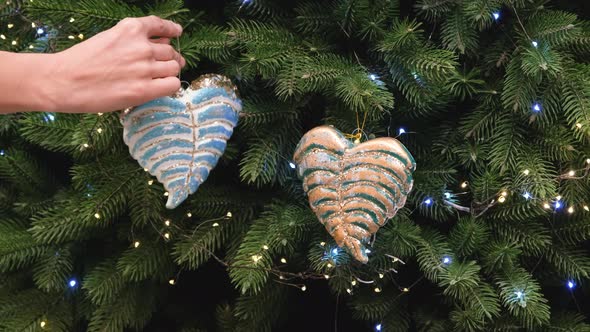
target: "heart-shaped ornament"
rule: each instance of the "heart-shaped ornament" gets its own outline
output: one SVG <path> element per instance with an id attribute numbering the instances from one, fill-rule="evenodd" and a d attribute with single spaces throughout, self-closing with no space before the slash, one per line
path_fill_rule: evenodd
<path id="1" fill-rule="evenodd" d="M 368 261 L 364 244 L 369 241 L 371 236 L 403 207 L 413 184 L 412 173 L 416 167 L 414 159 L 406 148 L 398 140 L 389 137 L 373 139 L 363 143 L 356 144 L 347 139 L 344 134 L 330 126 L 321 126 L 311 130 L 303 136 L 296 149 L 294 159 L 298 166 L 298 173 L 303 182 L 303 187 L 309 199 L 310 205 L 318 218 L 340 247 L 344 247 L 359 261 L 364 263 Z"/>
<path id="2" fill-rule="evenodd" d="M 157 99 L 125 111 L 121 116 L 124 129 L 124 142 L 128 145 L 131 155 L 143 167 L 163 184 L 169 195 L 166 207 L 171 210 L 179 205 L 205 181 L 223 153 L 237 123 L 242 107 L 241 101 L 237 95 L 235 87 L 228 78 L 218 75 L 204 75 L 193 81 L 187 89 L 181 89 L 176 95 Z"/>

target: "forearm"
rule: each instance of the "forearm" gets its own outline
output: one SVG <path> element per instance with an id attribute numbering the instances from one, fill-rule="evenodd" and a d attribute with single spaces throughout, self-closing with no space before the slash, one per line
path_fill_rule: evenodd
<path id="1" fill-rule="evenodd" d="M 52 95 L 51 91 L 52 89 L 51 68 L 54 64 L 54 54 L 9 53 L 0 51 L 0 114 L 30 111 L 54 111 L 56 96 Z"/>

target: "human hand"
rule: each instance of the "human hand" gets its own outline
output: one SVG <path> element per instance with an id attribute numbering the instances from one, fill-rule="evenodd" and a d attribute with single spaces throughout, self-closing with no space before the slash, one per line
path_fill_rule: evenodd
<path id="1" fill-rule="evenodd" d="M 114 111 L 137 105 L 163 96 L 170 95 L 179 90 L 181 83 L 177 76 L 180 70 L 186 63 L 184 59 L 170 44 L 170 39 L 181 35 L 183 27 L 170 21 L 153 16 L 138 18 L 126 18 L 112 28 L 68 49 L 54 55 L 51 64 L 48 91 L 44 94 L 49 98 L 50 108 L 56 112 L 79 113 L 93 113 Z"/>

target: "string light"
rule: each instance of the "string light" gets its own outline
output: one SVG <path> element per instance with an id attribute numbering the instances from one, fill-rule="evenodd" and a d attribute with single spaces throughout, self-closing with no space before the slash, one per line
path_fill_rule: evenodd
<path id="1" fill-rule="evenodd" d="M 378 76 L 374 74 L 369 74 L 369 78 L 374 81 L 377 80 Z"/>
<path id="2" fill-rule="evenodd" d="M 346 290 L 348 294 L 351 294 L 352 292 L 352 290 L 348 288 Z"/>
<path id="3" fill-rule="evenodd" d="M 505 196 L 501 196 L 498 198 L 498 202 L 500 203 L 504 203 L 506 201 L 506 197 Z"/>
<path id="4" fill-rule="evenodd" d="M 4 150 L 0 150 L 0 156 L 5 156 L 5 151 Z"/>
<path id="5" fill-rule="evenodd" d="M 100 219 L 101 217 L 102 216 L 98 213 L 95 213 L 94 216 L 96 219 Z"/>
<path id="6" fill-rule="evenodd" d="M 376 293 L 380 293 L 382 291 L 381 288 L 377 287 L 375 288 L 374 289 L 375 294 Z"/>
<path id="7" fill-rule="evenodd" d="M 582 128 L 582 124 L 580 123 L 576 123 L 576 127 L 579 129 L 581 129 Z"/>
<path id="8" fill-rule="evenodd" d="M 451 194 L 447 192 L 446 193 L 445 191 L 444 196 L 446 199 L 450 199 L 451 198 Z"/>
<path id="9" fill-rule="evenodd" d="M 165 233 L 164 236 L 166 239 L 170 239 L 170 233 Z"/>
<path id="10" fill-rule="evenodd" d="M 423 203 L 428 206 L 430 206 L 433 202 L 431 198 L 426 198 L 428 199 L 425 199 Z"/>
<path id="11" fill-rule="evenodd" d="M 34 45 L 30 44 L 32 45 L 29 45 L 29 49 L 34 49 Z"/>
<path id="12" fill-rule="evenodd" d="M 330 276 L 326 274 L 327 275 L 324 275 L 325 280 L 326 279 L 329 279 L 330 277 Z"/>
<path id="13" fill-rule="evenodd" d="M 42 35 L 46 32 L 45 31 L 42 27 L 38 27 L 36 31 L 38 35 Z"/>
<path id="14" fill-rule="evenodd" d="M 371 250 L 367 248 L 366 250 L 365 248 L 365 254 L 370 254 L 371 252 Z"/>
<path id="15" fill-rule="evenodd" d="M 168 197 L 169 195 L 168 191 L 167 193 L 166 191 L 164 194 L 165 197 Z"/>
<path id="16" fill-rule="evenodd" d="M 287 262 L 288 261 L 284 258 L 282 258 L 280 259 L 281 263 L 286 264 Z"/>
<path id="17" fill-rule="evenodd" d="M 168 226 L 166 227 L 170 226 L 171 223 L 170 220 L 165 220 L 164 224 L 166 225 L 164 226 Z"/>
<path id="18" fill-rule="evenodd" d="M 352 280 L 351 284 L 352 286 L 356 286 L 357 283 L 356 280 Z"/>
<path id="19" fill-rule="evenodd" d="M 84 36 L 81 32 L 78 36 L 79 39 L 84 39 Z"/>
<path id="20" fill-rule="evenodd" d="M 72 16 L 69 21 L 71 23 L 73 23 L 75 20 Z"/>
<path id="21" fill-rule="evenodd" d="M 328 263 L 327 266 L 328 268 L 332 268 L 334 266 L 330 263 Z"/>
<path id="22" fill-rule="evenodd" d="M 586 158 L 586 163 L 590 165 L 590 158 L 588 158 L 587 160 Z"/>
<path id="23" fill-rule="evenodd" d="M 35 28 L 36 27 L 36 23 L 34 22 L 31 23 L 32 28 Z"/>
<path id="24" fill-rule="evenodd" d="M 263 257 L 259 255 L 254 255 L 253 254 L 252 259 L 255 262 L 253 263 L 258 263 L 258 261 Z"/>
<path id="25" fill-rule="evenodd" d="M 228 218 L 232 218 L 233 214 L 232 216 L 232 212 L 227 212 L 226 217 Z"/>
<path id="26" fill-rule="evenodd" d="M 461 184 L 461 188 L 465 189 L 466 188 L 468 187 L 468 182 L 466 181 Z"/>
<path id="27" fill-rule="evenodd" d="M 526 169 L 523 171 L 523 174 L 528 176 L 530 174 L 530 170 Z"/>
<path id="28" fill-rule="evenodd" d="M 585 205 L 583 208 L 585 211 L 590 212 L 590 209 L 588 205 Z"/>
<path id="29" fill-rule="evenodd" d="M 558 201 L 562 199 L 562 197 L 563 196 L 560 195 L 556 196 L 555 200 L 556 199 Z"/>
<path id="30" fill-rule="evenodd" d="M 403 128 L 399 128 L 398 132 L 400 136 L 401 135 L 402 135 L 406 133 L 406 130 Z"/>
<path id="31" fill-rule="evenodd" d="M 88 148 L 89 146 L 89 144 L 85 143 L 83 145 L 84 148 Z"/>
<path id="32" fill-rule="evenodd" d="M 43 117 L 44 121 L 44 122 L 48 122 L 52 121 L 51 122 L 55 120 L 55 115 L 51 113 L 45 113 Z"/>
<path id="33" fill-rule="evenodd" d="M 71 35 L 70 36 L 69 34 L 68 39 L 73 40 L 75 39 L 75 36 Z"/>
<path id="34" fill-rule="evenodd" d="M 538 46 L 538 42 L 536 41 L 532 41 L 532 43 L 533 47 L 537 48 Z"/>
<path id="35" fill-rule="evenodd" d="M 404 287 L 402 290 L 402 291 L 406 293 L 409 292 L 409 288 Z"/>
<path id="36" fill-rule="evenodd" d="M 171 279 L 167 282 L 171 285 L 175 285 L 175 280 L 173 279 Z"/>
<path id="37" fill-rule="evenodd" d="M 503 191 L 501 194 L 501 196 L 505 197 L 509 195 L 508 194 L 507 191 Z"/>
<path id="38" fill-rule="evenodd" d="M 137 248 L 140 246 L 140 242 L 139 241 L 135 241 L 134 243 L 134 247 Z"/>
<path id="39" fill-rule="evenodd" d="M 13 45 L 17 45 L 17 41 L 15 40 L 13 40 L 11 44 Z"/>
<path id="40" fill-rule="evenodd" d="M 0 35 L 0 39 L 6 40 L 4 39 L 6 39 L 5 35 L 1 34 Z"/>
<path id="41" fill-rule="evenodd" d="M 101 116 L 105 113 L 99 113 L 101 112 L 97 113 L 98 116 Z"/>
<path id="42" fill-rule="evenodd" d="M 70 279 L 68 283 L 68 284 L 70 288 L 74 288 L 77 284 L 77 283 L 76 279 Z"/>
<path id="43" fill-rule="evenodd" d="M 326 244 L 326 242 L 320 242 L 321 247 L 322 246 L 325 246 Z"/>
<path id="44" fill-rule="evenodd" d="M 293 162 L 289 162 L 289 164 L 290 168 L 295 169 L 296 167 L 296 166 Z"/>
<path id="45" fill-rule="evenodd" d="M 500 12 L 495 12 L 493 13 L 492 14 L 492 15 L 495 21 L 498 21 L 499 20 L 501 15 L 500 16 Z"/>
<path id="46" fill-rule="evenodd" d="M 215 222 L 215 224 L 214 222 L 212 226 L 214 227 L 218 227 L 219 225 L 219 223 Z"/>
<path id="47" fill-rule="evenodd" d="M 522 299 L 524 295 L 523 292 L 519 291 L 516 291 L 514 294 L 516 295 L 517 299 Z"/>
<path id="48" fill-rule="evenodd" d="M 40 323 L 40 327 L 43 328 L 46 326 L 46 321 L 41 321 Z"/>
<path id="49" fill-rule="evenodd" d="M 333 256 L 334 255 L 338 255 L 338 248 L 333 248 L 332 251 Z"/>
<path id="50" fill-rule="evenodd" d="M 188 218 L 192 217 L 192 213 L 190 212 L 188 212 L 187 215 L 187 217 L 190 217 Z"/>
<path id="51" fill-rule="evenodd" d="M 377 331 L 381 331 L 382 329 L 382 324 L 378 324 L 375 326 L 375 330 Z"/>
<path id="52" fill-rule="evenodd" d="M 542 109 L 541 105 L 539 103 L 535 103 L 532 107 L 533 111 L 538 112 L 540 112 Z"/>
<path id="53" fill-rule="evenodd" d="M 575 288 L 576 284 L 574 281 L 571 280 L 567 282 L 567 287 L 571 290 L 573 290 Z"/>
<path id="54" fill-rule="evenodd" d="M 575 211 L 574 207 L 572 206 L 571 205 L 568 209 L 568 213 L 571 214 L 573 214 Z"/>
<path id="55" fill-rule="evenodd" d="M 153 182 L 153 180 L 149 180 L 148 183 L 148 185 L 151 185 L 149 186 L 153 185 L 154 180 Z"/>
<path id="56" fill-rule="evenodd" d="M 522 196 L 527 200 L 530 200 L 532 198 L 532 194 L 528 192 L 524 192 Z"/>
<path id="57" fill-rule="evenodd" d="M 304 284 L 301 288 L 301 290 L 305 292 L 307 288 L 306 287 Z"/>
<path id="58" fill-rule="evenodd" d="M 102 128 L 98 128 L 97 131 L 100 135 L 103 131 L 103 129 Z"/>
<path id="59" fill-rule="evenodd" d="M 550 209 L 550 207 L 549 203 L 544 203 L 543 207 L 546 209 Z"/>
<path id="60" fill-rule="evenodd" d="M 442 260 L 443 264 L 447 265 L 451 263 L 452 261 L 451 257 L 449 256 L 444 256 Z"/>
<path id="61" fill-rule="evenodd" d="M 560 201 L 556 201 L 555 204 L 555 208 L 556 210 L 561 208 L 562 207 L 562 203 Z"/>
<path id="62" fill-rule="evenodd" d="M 10 28 L 14 27 L 14 24 L 10 23 L 7 25 L 8 29 L 12 29 Z"/>
<path id="63" fill-rule="evenodd" d="M 574 170 L 570 170 L 568 173 L 568 174 L 570 177 L 574 177 L 576 173 Z"/>
<path id="64" fill-rule="evenodd" d="M 269 247 L 267 245 L 263 245 L 263 249 L 265 250 L 269 250 Z"/>

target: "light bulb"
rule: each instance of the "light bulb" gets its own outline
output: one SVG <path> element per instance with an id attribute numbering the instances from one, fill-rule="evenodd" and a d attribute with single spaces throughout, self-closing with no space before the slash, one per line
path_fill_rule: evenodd
<path id="1" fill-rule="evenodd" d="M 432 199 L 428 198 L 424 200 L 424 204 L 428 206 L 432 204 Z"/>
<path id="2" fill-rule="evenodd" d="M 148 185 L 151 185 L 149 186 L 153 185 L 154 180 L 153 182 L 153 180 L 149 180 L 148 183 Z"/>
<path id="3" fill-rule="evenodd" d="M 41 321 L 40 323 L 40 327 L 43 328 L 46 326 L 46 322 L 45 321 Z"/>
<path id="4" fill-rule="evenodd" d="M 530 170 L 526 169 L 523 171 L 524 176 L 525 175 L 529 175 L 530 174 Z"/>
<path id="5" fill-rule="evenodd" d="M 164 224 L 166 225 L 164 226 L 170 226 L 171 223 L 170 220 L 165 220 Z"/>
<path id="6" fill-rule="evenodd" d="M 570 290 L 574 289 L 576 285 L 575 282 L 570 280 L 570 281 L 567 282 L 567 286 Z"/>
<path id="7" fill-rule="evenodd" d="M 10 28 L 14 27 L 14 24 L 10 23 L 7 25 L 8 29 L 12 29 Z"/>
<path id="8" fill-rule="evenodd" d="M 70 287 L 71 288 L 75 287 L 77 285 L 77 281 L 75 279 L 71 279 L 68 283 Z"/>
<path id="9" fill-rule="evenodd" d="M 5 35 L 1 34 L 0 35 L 0 39 L 6 40 L 4 39 L 6 39 Z"/>
<path id="10" fill-rule="evenodd" d="M 286 264 L 287 262 L 288 261 L 284 258 L 282 258 L 280 259 L 281 263 Z"/>
<path id="11" fill-rule="evenodd" d="M 536 112 L 540 112 L 542 109 L 541 105 L 539 103 L 535 103 L 532 107 L 532 109 Z"/>
<path id="12" fill-rule="evenodd" d="M 332 252 L 333 255 L 337 255 L 338 253 L 338 248 L 334 248 L 333 247 Z"/>
<path id="13" fill-rule="evenodd" d="M 293 162 L 289 162 L 289 164 L 290 168 L 295 169 L 296 167 L 296 166 Z"/>
<path id="14" fill-rule="evenodd" d="M 402 290 L 404 292 L 409 292 L 409 288 L 404 287 Z"/>
<path id="15" fill-rule="evenodd" d="M 173 279 L 171 279 L 168 281 L 170 285 L 175 285 L 175 280 Z"/>
<path id="16" fill-rule="evenodd" d="M 169 195 L 169 192 L 165 192 L 164 195 L 166 197 L 170 196 Z"/>
<path id="17" fill-rule="evenodd" d="M 348 288 L 346 290 L 348 294 L 351 294 L 352 292 L 352 290 Z"/>
<path id="18" fill-rule="evenodd" d="M 498 21 L 500 18 L 500 14 L 499 12 L 495 12 L 491 15 L 493 15 L 494 20 Z"/>
<path id="19" fill-rule="evenodd" d="M 379 273 L 379 278 L 382 279 L 384 278 L 384 274 L 383 273 Z"/>
<path id="20" fill-rule="evenodd" d="M 326 279 L 329 279 L 331 277 L 328 275 L 324 275 L 325 280 Z"/>
<path id="21" fill-rule="evenodd" d="M 508 195 L 507 191 L 503 191 L 501 194 L 501 196 L 507 197 L 506 196 Z"/>
<path id="22" fill-rule="evenodd" d="M 580 123 L 576 123 L 576 127 L 579 129 L 581 129 L 582 128 L 582 124 Z"/>
<path id="23" fill-rule="evenodd" d="M 263 249 L 265 250 L 269 250 L 269 247 L 267 245 L 263 245 Z"/>
<path id="24" fill-rule="evenodd" d="M 70 18 L 69 22 L 72 23 L 76 20 L 72 17 L 73 18 Z"/>
<path id="25" fill-rule="evenodd" d="M 382 329 L 382 324 L 378 324 L 375 326 L 375 330 L 377 331 L 381 331 Z"/>
<path id="26" fill-rule="evenodd" d="M 374 288 L 374 292 L 376 293 L 380 293 L 382 291 L 379 287 L 375 287 L 377 288 Z"/>
<path id="27" fill-rule="evenodd" d="M 585 205 L 583 208 L 585 211 L 590 212 L 590 209 L 588 205 Z"/>
<path id="28" fill-rule="evenodd" d="M 356 286 L 357 283 L 356 280 L 352 280 L 351 284 L 352 286 Z"/>
<path id="29" fill-rule="evenodd" d="M 100 219 L 101 217 L 99 213 L 95 213 L 94 217 L 97 219 Z"/>
<path id="30" fill-rule="evenodd" d="M 166 239 L 170 239 L 170 233 L 165 233 L 164 236 Z"/>
<path id="31" fill-rule="evenodd" d="M 521 299 L 523 297 L 523 293 L 521 291 L 517 291 L 516 293 L 515 291 L 515 294 L 517 298 L 517 299 Z"/>
<path id="32" fill-rule="evenodd" d="M 571 205 L 568 209 L 568 213 L 571 214 L 573 214 L 575 211 L 574 207 L 572 206 Z"/>
<path id="33" fill-rule="evenodd" d="M 42 27 L 38 27 L 40 28 L 37 28 L 36 33 L 37 31 L 37 34 L 41 35 L 45 33 L 45 31 Z"/>
<path id="34" fill-rule="evenodd" d="M 102 128 L 98 128 L 97 131 L 100 135 L 103 131 L 103 129 Z"/>
<path id="35" fill-rule="evenodd" d="M 187 215 L 187 217 L 190 217 L 188 218 L 192 217 L 192 213 L 190 212 L 188 212 Z"/>
<path id="36" fill-rule="evenodd" d="M 305 290 L 307 289 L 305 285 L 301 287 L 302 292 L 303 291 L 307 291 Z"/>
<path id="37" fill-rule="evenodd" d="M 405 134 L 406 132 L 407 131 L 403 128 L 399 128 L 399 135 Z"/>
<path id="38" fill-rule="evenodd" d="M 505 196 L 501 196 L 498 198 L 498 202 L 500 203 L 504 203 L 506 201 L 506 197 Z"/>
<path id="39" fill-rule="evenodd" d="M 452 260 L 450 256 L 444 256 L 442 260 L 443 264 L 450 264 Z"/>
<path id="40" fill-rule="evenodd" d="M 548 203 L 544 203 L 543 207 L 546 209 L 550 209 L 550 205 Z"/>
<path id="41" fill-rule="evenodd" d="M 325 246 L 326 244 L 326 242 L 320 242 L 321 247 L 322 246 Z"/>
<path id="42" fill-rule="evenodd" d="M 570 170 L 568 173 L 568 174 L 570 177 L 574 177 L 576 173 L 574 170 Z"/>
<path id="43" fill-rule="evenodd" d="M 533 47 L 537 48 L 538 46 L 538 42 L 536 41 L 532 41 L 532 43 Z"/>
<path id="44" fill-rule="evenodd" d="M 134 247 L 137 248 L 140 246 L 140 242 L 139 241 L 135 241 L 134 243 Z"/>
<path id="45" fill-rule="evenodd" d="M 215 224 L 214 222 L 212 226 L 214 227 L 218 227 L 219 225 L 219 223 L 215 222 Z"/>
<path id="46" fill-rule="evenodd" d="M 467 188 L 468 186 L 468 182 L 464 181 L 466 182 L 464 182 L 461 184 L 461 188 Z"/>
<path id="47" fill-rule="evenodd" d="M 232 212 L 227 212 L 226 217 L 228 218 L 232 218 L 233 214 L 232 216 Z"/>
<path id="48" fill-rule="evenodd" d="M 532 198 L 532 197 L 531 193 L 527 192 L 524 192 L 522 196 L 526 199 L 528 200 Z"/>

